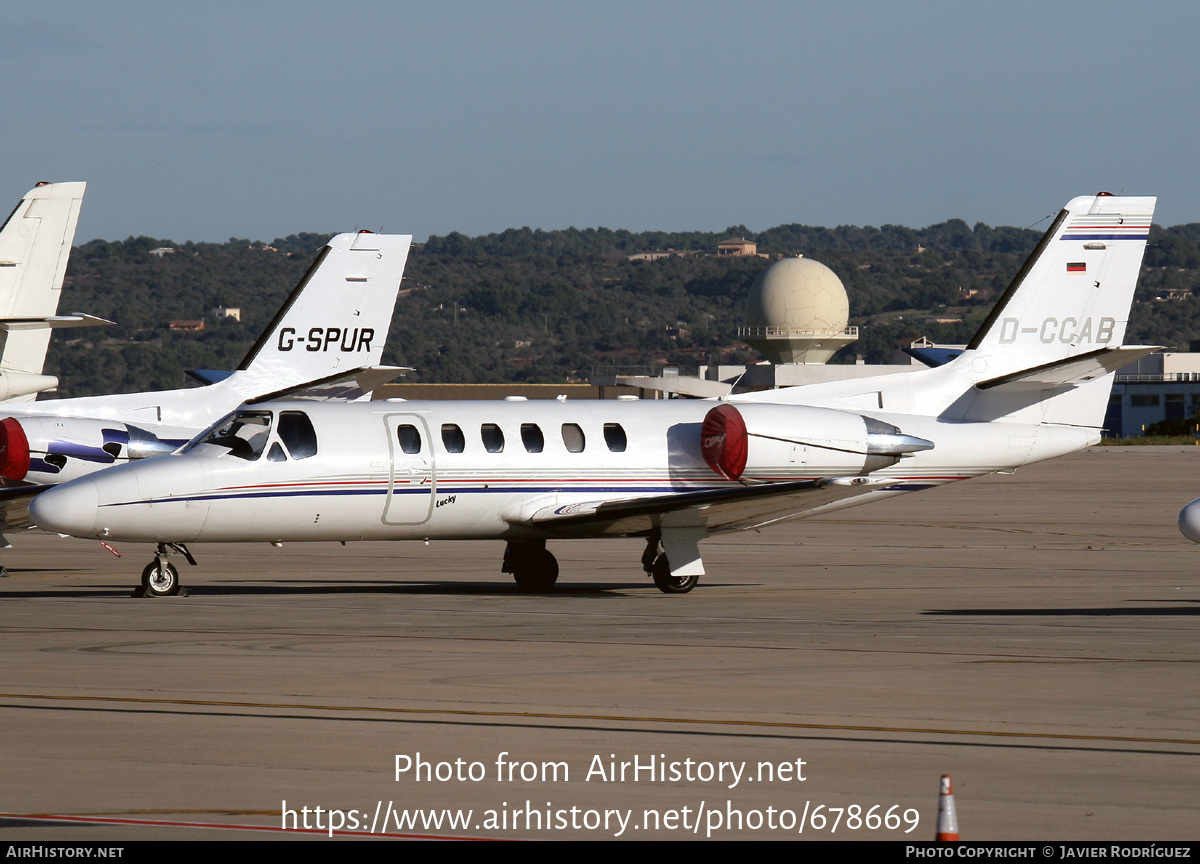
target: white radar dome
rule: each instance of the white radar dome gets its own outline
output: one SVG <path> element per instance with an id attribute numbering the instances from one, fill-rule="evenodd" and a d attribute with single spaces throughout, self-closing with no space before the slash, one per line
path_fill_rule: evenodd
<path id="1" fill-rule="evenodd" d="M 747 326 L 826 333 L 840 333 L 846 329 L 849 318 L 848 298 L 842 282 L 831 269 L 814 260 L 798 257 L 781 260 L 773 264 L 756 279 L 749 292 L 747 308 Z"/>

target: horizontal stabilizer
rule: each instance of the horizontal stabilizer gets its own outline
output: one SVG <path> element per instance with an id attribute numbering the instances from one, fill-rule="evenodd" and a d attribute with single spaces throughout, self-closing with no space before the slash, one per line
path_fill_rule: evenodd
<path id="1" fill-rule="evenodd" d="M 657 392 L 669 393 L 698 398 L 717 398 L 728 395 L 732 389 L 732 385 L 725 382 L 680 376 L 632 376 L 618 375 L 610 378 L 597 378 L 593 381 L 603 386 L 622 386 Z"/>
<path id="2" fill-rule="evenodd" d="M 950 348 L 933 346 L 935 347 L 908 347 L 902 349 L 905 353 L 929 367 L 935 368 L 944 365 L 963 353 L 963 348 Z"/>
<path id="3" fill-rule="evenodd" d="M 742 529 L 798 515 L 831 503 L 879 489 L 883 484 L 896 482 L 894 478 L 882 479 L 855 476 L 849 477 L 796 481 L 643 497 L 616 501 L 597 501 L 547 507 L 534 513 L 528 521 L 529 525 L 565 535 L 642 536 L 665 527 L 704 526 L 710 532 Z"/>
<path id="4" fill-rule="evenodd" d="M 68 315 L 58 315 L 41 318 L 14 318 L 0 319 L 0 330 L 5 332 L 45 329 L 57 329 L 113 325 L 116 322 L 82 313 L 72 313 Z"/>
<path id="5" fill-rule="evenodd" d="M 372 366 L 353 369 L 324 378 L 280 390 L 249 400 L 245 404 L 259 404 L 280 399 L 316 401 L 355 401 L 372 392 L 375 388 L 391 381 L 404 372 L 411 371 L 411 367 L 381 366 Z"/>
<path id="6" fill-rule="evenodd" d="M 232 375 L 232 371 L 222 370 L 185 370 L 188 376 L 206 386 L 214 384 L 224 380 Z"/>
<path id="7" fill-rule="evenodd" d="M 1156 351 L 1162 350 L 1161 346 L 1122 346 L 1114 348 L 1104 348 L 979 382 L 976 386 L 979 390 L 1003 389 L 1012 391 L 1023 390 L 1042 390 L 1059 387 L 1075 386 L 1109 374 Z"/>

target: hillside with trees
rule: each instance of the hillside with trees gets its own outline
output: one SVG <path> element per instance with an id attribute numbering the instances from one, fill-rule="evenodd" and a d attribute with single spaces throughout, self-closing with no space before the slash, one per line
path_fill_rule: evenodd
<path id="1" fill-rule="evenodd" d="M 888 363 L 895 349 L 923 336 L 945 343 L 966 342 L 1041 236 L 1039 231 L 950 221 L 924 228 L 782 225 L 757 234 L 740 225 L 723 232 L 633 232 L 603 229 L 538 231 L 522 228 L 472 238 L 457 233 L 431 237 L 411 253 L 383 362 L 417 368 L 406 380 L 460 383 L 585 381 L 595 366 L 738 363 L 759 359 L 759 354 L 736 340 L 750 283 L 778 256 L 805 254 L 831 267 L 844 282 L 861 339 L 841 352 L 833 362 Z M 55 333 L 45 369 L 61 378 L 60 396 L 173 388 L 185 385 L 184 368 L 234 369 L 329 235 L 299 234 L 265 243 L 233 238 L 228 243 L 182 243 L 140 236 L 119 242 L 93 241 L 73 249 L 60 306 L 62 312 L 82 311 L 114 320 L 117 326 Z M 1200 331 L 1200 223 L 1152 229 L 1127 341 L 1172 346 L 1185 350 Z M 734 235 L 754 240 L 769 258 L 715 256 L 716 244 Z M 206 319 L 205 330 L 181 333 L 167 328 L 172 319 Z M 669 249 L 689 253 L 655 260 L 630 260 L 635 253 Z M 218 306 L 240 307 L 241 321 L 215 319 L 210 310 Z"/>

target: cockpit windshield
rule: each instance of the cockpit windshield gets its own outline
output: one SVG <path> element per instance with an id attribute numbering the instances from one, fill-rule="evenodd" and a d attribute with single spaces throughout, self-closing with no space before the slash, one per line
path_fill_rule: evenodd
<path id="1" fill-rule="evenodd" d="M 236 412 L 213 427 L 207 433 L 190 443 L 185 450 L 190 450 L 201 445 L 212 445 L 226 448 L 229 454 L 248 461 L 257 460 L 261 455 L 269 439 L 273 416 L 271 411 L 244 410 Z"/>

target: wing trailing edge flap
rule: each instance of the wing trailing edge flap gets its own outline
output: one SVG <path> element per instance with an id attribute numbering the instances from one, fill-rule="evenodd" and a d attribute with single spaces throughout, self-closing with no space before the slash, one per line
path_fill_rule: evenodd
<path id="1" fill-rule="evenodd" d="M 412 367 L 382 366 L 368 366 L 355 368 L 320 379 L 275 391 L 253 399 L 247 400 L 246 404 L 257 404 L 278 400 L 329 401 L 356 401 L 383 384 L 387 383 L 406 371 L 412 371 Z"/>
<path id="2" fill-rule="evenodd" d="M 1162 350 L 1161 346 L 1122 346 L 1113 348 L 1104 348 L 979 382 L 976 386 L 979 390 L 1003 389 L 1012 391 L 1025 390 L 1041 390 L 1057 387 L 1075 386 L 1111 373 L 1156 351 Z"/>
<path id="3" fill-rule="evenodd" d="M 647 535 L 664 528 L 703 527 L 710 533 L 746 529 L 770 520 L 799 515 L 810 510 L 895 483 L 895 478 L 854 477 L 847 477 L 785 482 L 618 500 L 582 502 L 544 507 L 525 520 L 531 526 L 566 536 L 628 536 Z"/>

